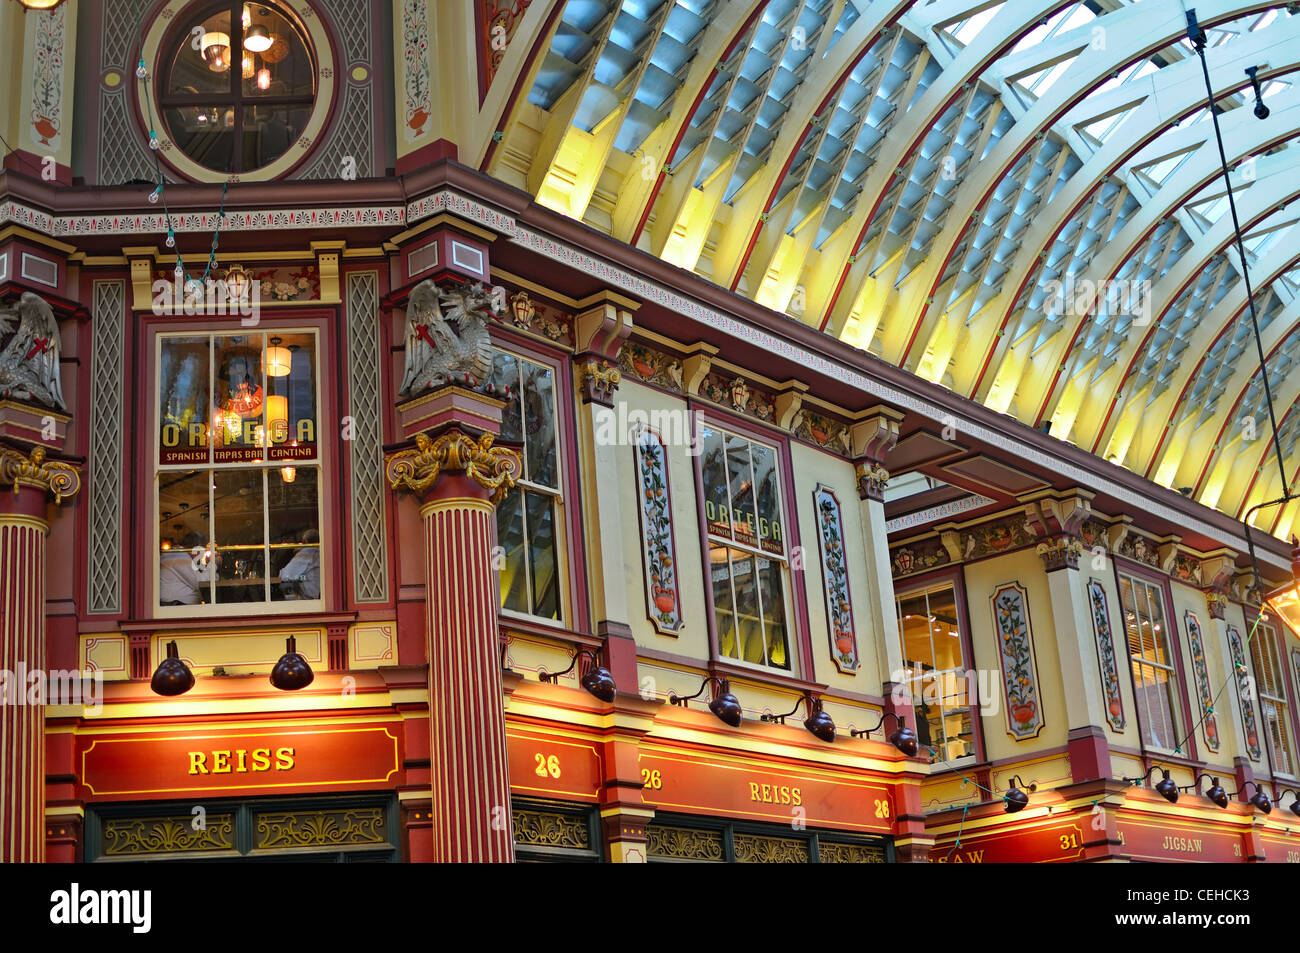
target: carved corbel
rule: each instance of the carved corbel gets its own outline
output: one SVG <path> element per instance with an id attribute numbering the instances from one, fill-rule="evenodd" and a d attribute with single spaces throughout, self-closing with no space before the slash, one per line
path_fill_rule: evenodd
<path id="1" fill-rule="evenodd" d="M 952 563 L 957 563 L 962 561 L 962 551 L 961 534 L 954 529 L 949 529 L 940 531 L 940 542 L 944 547 Z"/>
<path id="2" fill-rule="evenodd" d="M 712 345 L 702 342 L 697 342 L 688 354 L 682 358 L 681 362 L 683 370 L 683 388 L 685 393 L 690 396 L 698 396 L 700 386 L 712 368 L 712 362 L 719 349 Z"/>
<path id="3" fill-rule="evenodd" d="M 1158 546 L 1157 551 L 1158 568 L 1165 574 L 1172 573 L 1179 551 L 1179 537 L 1175 536 L 1169 538 Z"/>
<path id="4" fill-rule="evenodd" d="M 1077 491 L 1062 495 L 1046 495 L 1024 499 L 1026 520 L 1025 528 L 1038 542 L 1036 550 L 1043 561 L 1046 571 L 1050 572 L 1063 568 L 1077 569 L 1079 557 L 1084 549 L 1078 534 L 1084 522 L 1091 513 L 1090 503 L 1092 494 Z"/>
<path id="5" fill-rule="evenodd" d="M 792 427 L 796 415 L 802 407 L 803 398 L 808 389 L 808 384 L 795 380 L 789 380 L 782 385 L 784 389 L 776 395 L 774 402 L 775 415 L 775 422 L 781 429 L 788 430 Z"/>

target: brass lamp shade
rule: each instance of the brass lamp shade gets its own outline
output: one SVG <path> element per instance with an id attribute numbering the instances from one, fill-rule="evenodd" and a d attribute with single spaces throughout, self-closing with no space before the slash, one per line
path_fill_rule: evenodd
<path id="1" fill-rule="evenodd" d="M 53 9 L 62 3 L 64 0 L 18 0 L 19 4 L 26 9 L 31 10 L 44 11 Z"/>
<path id="2" fill-rule="evenodd" d="M 1294 536 L 1292 540 L 1293 548 L 1291 553 L 1292 565 L 1292 581 L 1286 585 L 1274 590 L 1267 595 L 1266 602 L 1271 612 L 1280 618 L 1293 632 L 1300 634 L 1300 542 Z"/>

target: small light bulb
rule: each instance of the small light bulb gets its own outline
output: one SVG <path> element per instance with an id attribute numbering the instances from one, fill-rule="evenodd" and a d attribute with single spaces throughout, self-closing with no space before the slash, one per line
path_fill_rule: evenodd
<path id="1" fill-rule="evenodd" d="M 155 131 L 150 129 L 149 140 L 149 149 L 156 151 L 159 149 L 159 141 Z"/>
<path id="2" fill-rule="evenodd" d="M 169 232 L 165 241 L 166 247 L 171 248 L 175 248 L 175 240 L 174 233 Z"/>
<path id="3" fill-rule="evenodd" d="M 183 278 L 184 274 L 184 270 L 182 265 L 178 262 L 174 270 L 175 277 L 178 281 Z"/>
<path id="4" fill-rule="evenodd" d="M 148 201 L 152 204 L 157 204 L 162 194 L 162 187 L 158 186 L 148 197 Z"/>
<path id="5" fill-rule="evenodd" d="M 137 78 L 143 80 L 147 78 L 148 72 L 145 60 L 141 59 L 138 64 L 136 71 Z"/>

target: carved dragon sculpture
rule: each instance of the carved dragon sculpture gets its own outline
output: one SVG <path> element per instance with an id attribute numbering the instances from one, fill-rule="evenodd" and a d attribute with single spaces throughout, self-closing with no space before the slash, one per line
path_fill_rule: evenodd
<path id="1" fill-rule="evenodd" d="M 61 339 L 57 323 L 49 304 L 33 292 L 24 292 L 14 306 L 0 308 L 0 338 L 14 330 L 13 335 L 0 354 L 0 397 L 11 397 L 36 402 L 51 408 L 67 410 L 61 388 L 60 367 Z M 19 319 L 16 331 L 13 322 L 15 316 Z"/>
<path id="2" fill-rule="evenodd" d="M 408 322 L 405 344 L 406 367 L 398 396 L 409 397 L 448 383 L 468 383 L 472 388 L 487 380 L 492 373 L 493 357 L 487 323 L 488 316 L 497 313 L 496 297 L 479 283 L 458 287 L 440 288 L 431 280 L 425 280 L 412 291 L 408 303 Z"/>

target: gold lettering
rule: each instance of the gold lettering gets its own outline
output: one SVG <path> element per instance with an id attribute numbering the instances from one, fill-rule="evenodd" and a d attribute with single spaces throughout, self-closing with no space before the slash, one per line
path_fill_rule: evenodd
<path id="1" fill-rule="evenodd" d="M 174 424 L 165 424 L 162 428 L 162 438 L 164 447 L 173 447 L 178 445 L 180 437 L 180 429 L 178 425 Z"/>
<path id="2" fill-rule="evenodd" d="M 792 789 L 793 804 L 797 806 L 802 804 L 800 788 L 796 787 Z"/>
<path id="3" fill-rule="evenodd" d="M 315 428 L 314 421 L 308 418 L 303 418 L 298 421 L 297 429 L 299 442 L 312 443 L 315 441 Z"/>
<path id="4" fill-rule="evenodd" d="M 247 773 L 246 763 L 245 765 L 246 749 L 237 749 L 235 753 L 237 757 L 237 762 L 234 770 L 238 773 Z"/>
<path id="5" fill-rule="evenodd" d="M 271 752 L 269 748 L 260 748 L 252 750 L 251 767 L 254 772 L 270 770 L 270 756 Z"/>
<path id="6" fill-rule="evenodd" d="M 200 422 L 195 422 L 190 425 L 189 430 L 189 442 L 190 446 L 206 446 L 206 429 L 204 424 Z"/>
<path id="7" fill-rule="evenodd" d="M 231 752 L 228 750 L 212 751 L 213 762 L 212 773 L 230 773 L 231 769 L 229 761 Z"/>
<path id="8" fill-rule="evenodd" d="M 241 437 L 243 443 L 250 444 L 254 444 L 256 437 L 256 430 L 258 425 L 255 419 L 244 419 Z"/>
<path id="9" fill-rule="evenodd" d="M 288 747 L 276 748 L 275 756 L 276 760 L 275 765 L 276 770 L 289 770 L 293 768 L 295 763 L 295 749 Z"/>
<path id="10" fill-rule="evenodd" d="M 206 752 L 187 752 L 190 762 L 189 774 L 209 774 L 208 770 L 206 766 Z"/>
<path id="11" fill-rule="evenodd" d="M 759 785 L 755 782 L 749 782 L 750 793 L 751 801 L 760 801 Z"/>

